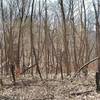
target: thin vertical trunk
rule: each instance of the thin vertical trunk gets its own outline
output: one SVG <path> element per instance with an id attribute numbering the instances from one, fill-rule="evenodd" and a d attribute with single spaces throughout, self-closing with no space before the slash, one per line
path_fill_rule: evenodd
<path id="1" fill-rule="evenodd" d="M 100 24 L 99 19 L 100 13 L 100 9 L 99 4 L 100 6 L 100 0 L 98 0 L 97 5 L 97 9 L 96 7 L 96 3 L 95 5 L 94 0 L 92 1 L 93 3 L 93 5 L 95 13 L 96 27 L 96 55 L 99 56 L 100 56 Z M 97 92 L 100 91 L 100 59 L 98 59 L 97 67 L 96 78 L 96 88 Z"/>
<path id="2" fill-rule="evenodd" d="M 16 66 L 17 64 L 17 69 L 20 70 L 20 47 L 21 41 L 22 29 L 22 25 L 24 14 L 24 6 L 23 2 L 24 4 L 23 0 L 22 1 L 22 5 L 21 5 L 22 7 L 23 8 L 19 9 L 19 14 L 20 18 L 19 21 L 20 19 L 19 26 L 18 39 L 18 46 L 17 55 L 17 59 Z M 17 1 L 17 5 L 19 8 L 19 1 Z M 21 9 L 21 13 L 20 11 Z"/>
<path id="3" fill-rule="evenodd" d="M 39 17 L 38 30 L 38 57 L 37 57 L 39 61 L 41 49 L 40 45 L 41 47 L 41 1 L 39 1 Z M 38 72 L 36 69 L 36 74 Z"/>
<path id="4" fill-rule="evenodd" d="M 68 45 L 68 36 L 65 34 L 67 34 L 66 25 L 66 21 L 64 9 L 63 4 L 63 0 L 60 0 L 60 4 L 62 16 L 63 28 L 62 27 L 63 37 L 63 42 L 64 46 L 65 58 L 65 66 L 67 70 L 67 75 L 70 75 L 71 70 L 69 64 L 69 59 L 68 54 L 69 56 L 68 52 L 68 48 L 69 50 Z"/>
<path id="5" fill-rule="evenodd" d="M 1 53 L 0 51 L 1 55 L 1 59 L 0 57 L 1 61 L 0 64 L 1 62 L 1 78 L 3 74 L 3 66 L 2 65 L 3 61 L 3 57 L 2 59 L 3 55 L 3 49 L 1 47 Z"/>
<path id="6" fill-rule="evenodd" d="M 75 28 L 74 15 L 74 7 L 73 0 L 71 0 L 71 19 L 72 23 L 71 21 L 72 32 L 73 44 L 73 48 L 74 56 L 73 54 L 74 58 L 74 69 L 76 73 L 78 69 L 77 58 L 76 45 L 76 39 Z"/>
<path id="7" fill-rule="evenodd" d="M 5 62 L 7 62 L 7 49 L 6 36 L 5 28 L 4 21 L 5 20 L 4 17 L 3 4 L 3 0 L 1 0 L 1 10 L 2 14 L 1 12 L 2 16 L 2 23 L 3 29 L 3 33 L 4 37 L 3 35 L 4 39 L 4 45 L 5 57 Z M 7 64 L 6 65 L 7 67 Z"/>
<path id="8" fill-rule="evenodd" d="M 63 79 L 63 74 L 62 63 L 62 52 L 60 50 L 60 59 L 59 57 L 60 62 L 59 60 L 60 65 L 61 77 L 62 81 Z"/>
<path id="9" fill-rule="evenodd" d="M 33 66 L 33 54 L 34 54 L 36 66 L 36 70 L 37 70 L 42 81 L 42 76 L 40 70 L 38 62 L 38 60 L 35 49 L 33 42 L 33 29 L 32 31 L 33 27 L 33 14 L 34 4 L 34 0 L 32 2 L 31 18 L 30 22 L 31 20 L 30 25 L 30 35 L 31 49 L 31 63 Z M 31 73 L 33 76 L 33 70 L 32 68 L 32 73 Z"/>
<path id="10" fill-rule="evenodd" d="M 40 48 L 41 36 L 41 1 L 39 1 L 39 33 L 38 46 L 38 58 L 39 60 L 40 52 Z"/>
<path id="11" fill-rule="evenodd" d="M 46 74 L 46 79 L 48 79 L 48 42 L 47 44 L 48 40 L 48 36 L 47 31 L 48 33 L 47 20 L 47 16 L 48 18 L 47 13 L 47 0 L 45 0 L 45 28 L 44 26 L 45 34 L 45 60 L 44 58 L 45 62 Z"/>
<path id="12" fill-rule="evenodd" d="M 16 81 L 15 74 L 15 67 L 13 59 L 13 40 L 12 27 L 12 8 L 8 7 L 10 8 L 10 27 L 9 40 L 9 59 L 11 72 L 13 80 L 14 85 Z M 10 5 L 9 4 L 9 6 L 10 6 Z"/>
<path id="13" fill-rule="evenodd" d="M 32 5 L 31 15 L 30 26 L 30 37 L 31 49 L 31 54 L 30 52 L 31 60 L 31 65 L 33 65 L 33 29 L 32 31 L 33 27 L 33 14 L 34 4 L 34 0 L 33 0 Z M 31 74 L 33 77 L 33 67 L 31 70 Z"/>
<path id="14" fill-rule="evenodd" d="M 85 35 L 84 33 L 85 45 L 85 63 L 89 61 L 89 54 L 88 56 L 89 51 L 88 38 L 86 27 L 87 26 L 86 23 L 86 9 L 84 0 L 83 0 L 83 4 L 84 14 L 84 31 Z M 88 67 L 86 67 L 83 71 L 85 75 L 86 77 L 88 73 L 88 68 L 87 70 Z M 88 66 L 88 65 L 87 64 L 87 66 Z"/>
<path id="15" fill-rule="evenodd" d="M 22 60 L 23 58 L 22 70 L 23 72 L 25 69 L 25 61 L 24 48 L 24 33 L 22 33 Z"/>

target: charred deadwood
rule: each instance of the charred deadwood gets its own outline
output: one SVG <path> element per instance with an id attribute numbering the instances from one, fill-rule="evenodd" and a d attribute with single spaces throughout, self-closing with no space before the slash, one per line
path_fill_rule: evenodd
<path id="1" fill-rule="evenodd" d="M 81 67 L 80 68 L 75 74 L 71 80 L 72 82 L 73 80 L 80 72 L 82 70 L 86 67 L 88 67 L 86 66 L 93 62 L 99 59 L 100 59 L 100 57 L 97 57 L 93 59 L 86 63 Z"/>

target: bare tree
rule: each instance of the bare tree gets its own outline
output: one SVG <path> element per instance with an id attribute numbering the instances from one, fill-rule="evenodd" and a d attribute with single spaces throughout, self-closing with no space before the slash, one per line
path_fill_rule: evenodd
<path id="1" fill-rule="evenodd" d="M 2 20 L 3 32 L 4 41 L 5 53 L 5 63 L 7 60 L 7 49 L 6 36 L 5 26 L 4 21 L 5 23 L 4 13 L 3 0 L 1 0 L 1 6 L 2 16 Z"/>
<path id="2" fill-rule="evenodd" d="M 44 28 L 45 32 L 45 41 L 44 39 L 45 43 L 45 60 L 44 58 L 45 63 L 46 73 L 46 77 L 48 80 L 48 25 L 47 27 L 48 21 L 47 23 L 48 18 L 47 5 L 47 0 L 45 0 L 45 20 L 44 24 L 45 24 Z"/>
<path id="3" fill-rule="evenodd" d="M 33 61 L 32 63 L 33 59 L 33 53 L 35 58 L 36 67 L 41 79 L 42 79 L 42 77 L 39 66 L 38 60 L 35 49 L 33 42 L 33 14 L 34 4 L 34 0 L 32 2 L 31 18 L 30 21 L 30 33 L 31 47 L 31 62 L 33 67 Z M 33 75 L 33 72 L 32 73 Z"/>
<path id="4" fill-rule="evenodd" d="M 74 54 L 73 52 L 74 56 L 74 67 L 75 73 L 78 69 L 78 65 L 77 58 L 76 45 L 76 36 L 75 31 L 76 33 L 75 29 L 76 31 L 75 27 L 74 14 L 74 1 L 72 0 L 70 0 L 71 10 L 71 19 L 70 17 L 71 21 L 72 32 L 73 42 L 73 50 Z"/>
<path id="5" fill-rule="evenodd" d="M 63 40 L 64 50 L 65 56 L 64 60 L 65 62 L 65 66 L 67 70 L 67 75 L 69 75 L 71 71 L 71 69 L 69 65 L 70 65 L 69 62 L 69 53 L 68 42 L 68 38 L 66 25 L 66 21 L 64 9 L 63 2 L 63 0 L 59 0 L 60 7 L 62 16 L 62 20 L 63 26 L 62 30 L 63 34 Z"/>

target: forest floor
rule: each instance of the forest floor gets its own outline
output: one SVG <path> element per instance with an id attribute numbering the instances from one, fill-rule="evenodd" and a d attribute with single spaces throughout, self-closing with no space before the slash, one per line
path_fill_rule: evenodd
<path id="1" fill-rule="evenodd" d="M 3 79 L 3 81 L 5 85 L 1 87 L 0 92 L 0 100 L 100 100 L 100 94 L 98 93 L 96 93 L 95 78 L 95 73 L 94 71 L 90 71 L 88 74 L 88 77 L 86 78 L 81 75 L 80 76 L 80 77 L 75 78 L 73 82 L 70 81 L 71 77 L 69 76 L 68 78 L 65 74 L 66 79 L 65 77 L 63 81 L 62 79 L 61 81 L 60 74 L 55 78 L 57 79 L 44 80 L 42 81 L 38 78 L 40 77 L 34 76 L 34 78 L 33 78 L 29 75 L 23 76 L 17 79 L 17 81 L 16 86 L 13 86 L 11 82 L 10 80 L 9 82 L 9 78 Z"/>

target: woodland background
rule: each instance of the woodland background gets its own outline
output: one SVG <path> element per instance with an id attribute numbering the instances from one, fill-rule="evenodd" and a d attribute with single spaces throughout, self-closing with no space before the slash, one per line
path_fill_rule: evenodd
<path id="1" fill-rule="evenodd" d="M 83 65 L 96 57 L 99 57 L 100 43 L 100 0 L 43 0 L 0 0 L 0 74 L 1 92 L 5 87 L 6 90 L 0 94 L 7 92 L 7 86 L 11 88 L 10 89 L 21 86 L 21 89 L 25 85 L 34 84 L 35 79 L 37 82 L 35 83 L 41 85 L 45 84 L 47 92 L 47 95 L 50 90 L 48 84 L 52 85 L 51 80 L 56 89 L 55 81 L 57 81 L 56 85 L 57 85 L 59 90 L 59 86 L 65 86 L 67 91 L 69 85 L 74 83 L 69 83 L 72 77 Z M 77 77 L 83 77 L 83 81 L 89 82 L 93 85 L 93 92 L 95 96 L 97 94 L 94 93 L 95 79 L 92 77 L 95 77 L 94 74 L 98 66 L 100 61 L 99 60 L 94 62 L 89 65 L 87 65 L 82 69 L 81 74 Z M 79 85 L 81 82 L 77 82 L 82 78 L 77 79 L 79 80 L 75 79 L 75 85 Z M 69 100 L 70 97 L 67 94 L 67 99 L 56 99 L 59 100 Z M 20 100 L 37 100 L 35 99 L 27 99 L 17 99 Z M 88 85 L 85 87 L 89 89 Z M 64 83 L 65 81 L 64 85 L 60 85 Z M 84 86 L 85 83 L 81 85 Z M 13 91 L 9 94 L 11 95 Z M 49 98 L 49 95 L 46 96 Z M 83 96 L 79 97 L 80 98 Z M 47 99 L 42 99 L 45 100 Z"/>

